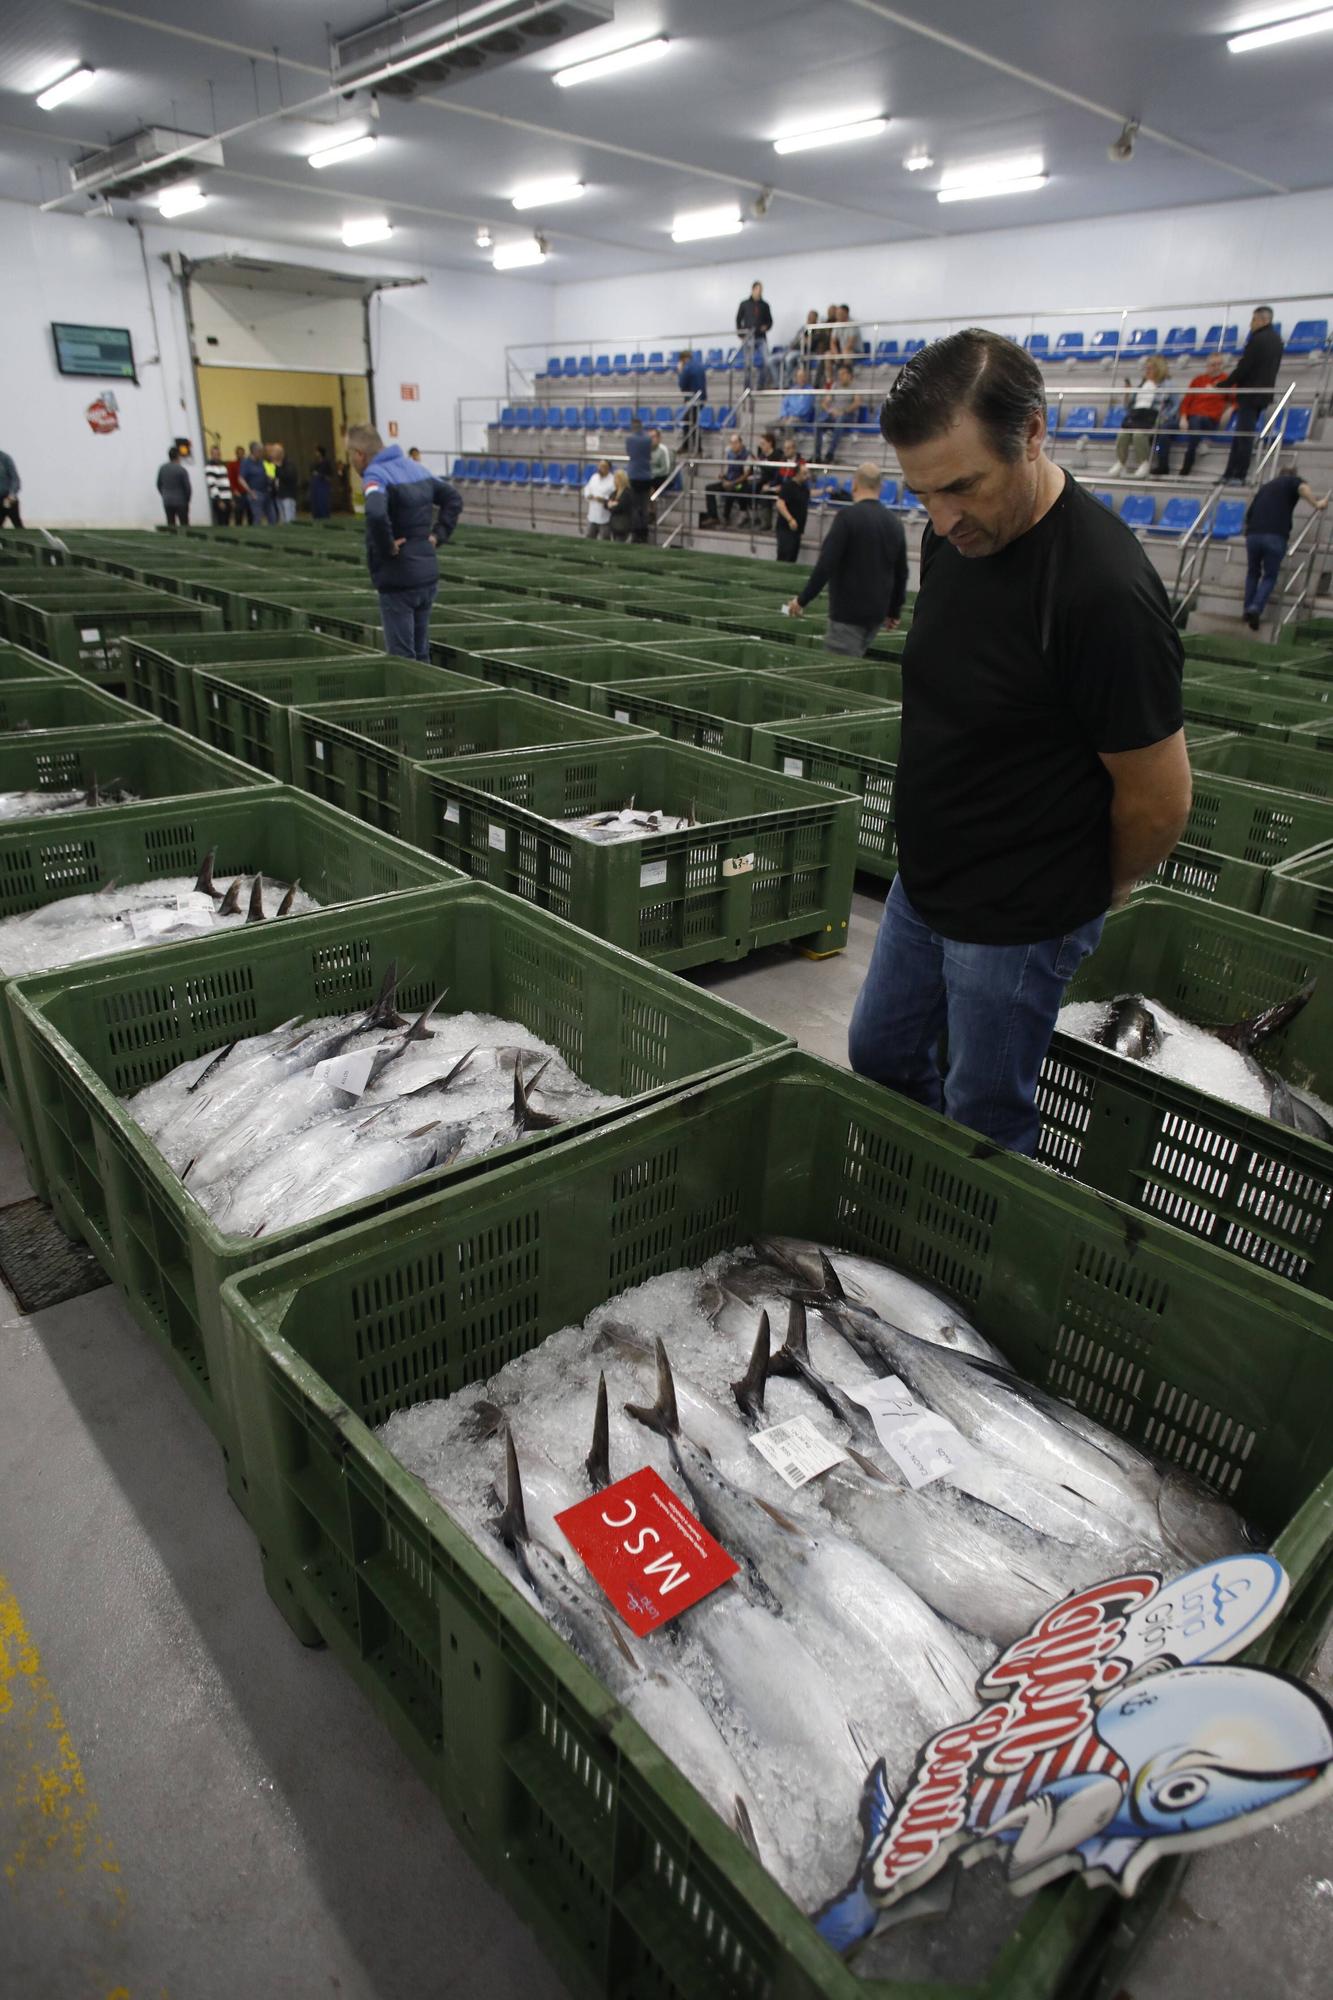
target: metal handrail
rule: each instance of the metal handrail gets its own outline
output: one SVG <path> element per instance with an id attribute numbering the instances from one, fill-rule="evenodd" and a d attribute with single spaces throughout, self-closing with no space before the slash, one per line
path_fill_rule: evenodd
<path id="1" fill-rule="evenodd" d="M 1187 618 L 1195 600 L 1202 592 L 1207 557 L 1212 540 L 1217 507 L 1223 495 L 1225 482 L 1219 479 L 1202 503 L 1198 513 L 1179 539 L 1177 573 L 1171 599 L 1172 614 L 1181 624 Z"/>
<path id="2" fill-rule="evenodd" d="M 1294 570 L 1290 570 L 1275 594 L 1280 600 L 1290 596 L 1292 601 L 1276 620 L 1276 626 L 1279 631 L 1300 614 L 1307 603 L 1312 607 L 1318 594 L 1317 580 L 1317 564 L 1322 555 L 1333 555 L 1333 528 L 1330 524 L 1328 510 L 1315 510 L 1288 547 L 1287 556 L 1297 553 L 1307 536 L 1312 536 L 1309 548 Z"/>
<path id="3" fill-rule="evenodd" d="M 1259 429 L 1256 442 L 1259 449 L 1255 475 L 1255 485 L 1261 485 L 1284 448 L 1283 417 L 1294 388 L 1289 384 L 1283 394 L 1273 406 L 1268 417 Z"/>

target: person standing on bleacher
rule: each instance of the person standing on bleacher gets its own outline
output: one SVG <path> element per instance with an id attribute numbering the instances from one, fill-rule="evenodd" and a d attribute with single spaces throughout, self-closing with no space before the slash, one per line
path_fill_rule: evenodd
<path id="1" fill-rule="evenodd" d="M 707 398 L 707 376 L 702 360 L 688 348 L 679 352 L 678 387 L 687 404 L 682 413 L 681 453 L 687 455 L 697 455 L 699 447 L 700 423 L 700 411 Z"/>
<path id="2" fill-rule="evenodd" d="M 768 387 L 767 344 L 773 323 L 771 308 L 763 295 L 762 282 L 757 280 L 752 283 L 749 295 L 738 305 L 735 326 L 742 339 L 746 385 L 760 389 Z"/>
<path id="3" fill-rule="evenodd" d="M 1249 474 L 1254 435 L 1272 398 L 1285 349 L 1274 323 L 1272 307 L 1261 304 L 1252 313 L 1249 333 L 1234 370 L 1222 378 L 1218 386 L 1244 392 L 1236 395 L 1237 413 L 1234 433 L 1223 478 L 1226 483 L 1243 483 Z"/>
<path id="4" fill-rule="evenodd" d="M 1289 540 L 1297 501 L 1303 500 L 1320 513 L 1328 507 L 1328 495 L 1320 499 L 1302 477 L 1293 460 L 1285 460 L 1276 476 L 1259 487 L 1246 512 L 1247 575 L 1243 621 L 1257 633 L 1262 614 L 1277 581 Z"/>
<path id="5" fill-rule="evenodd" d="M 921 543 L 920 586 L 903 652 L 901 737 L 893 804 L 899 864 L 849 1029 L 852 1069 L 1020 1153 L 1035 1153 L 1042 1128 L 1035 1092 L 1068 980 L 1100 940 L 1104 918 L 1175 848 L 1190 815 L 1191 781 L 1183 727 L 1183 647 L 1159 573 L 1133 533 L 1048 456 L 1046 384 L 1035 360 L 1004 335 L 975 327 L 934 341 L 906 363 L 882 405 L 881 430 L 930 518 Z"/>
<path id="6" fill-rule="evenodd" d="M 409 459 L 398 444 L 385 445 L 376 427 L 361 423 L 348 428 L 347 444 L 350 461 L 361 477 L 364 495 L 367 562 L 372 582 L 379 595 L 385 650 L 398 657 L 429 660 L 429 616 L 438 588 L 438 546 L 450 538 L 463 510 L 462 497 L 450 482 Z"/>
<path id="7" fill-rule="evenodd" d="M 640 419 L 636 416 L 632 421 L 625 442 L 628 478 L 631 497 L 630 507 L 631 539 L 638 544 L 648 541 L 649 511 L 653 486 L 653 447 Z"/>

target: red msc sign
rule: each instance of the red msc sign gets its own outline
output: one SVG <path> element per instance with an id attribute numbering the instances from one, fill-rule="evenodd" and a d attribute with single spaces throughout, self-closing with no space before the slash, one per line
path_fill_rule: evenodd
<path id="1" fill-rule="evenodd" d="M 419 401 L 419 385 L 415 383 L 401 383 L 400 388 L 400 401 Z"/>
<path id="2" fill-rule="evenodd" d="M 660 1627 L 735 1576 L 739 1565 L 722 1549 L 652 1468 L 645 1467 L 556 1516 L 557 1523 L 626 1624 L 640 1637 Z"/>

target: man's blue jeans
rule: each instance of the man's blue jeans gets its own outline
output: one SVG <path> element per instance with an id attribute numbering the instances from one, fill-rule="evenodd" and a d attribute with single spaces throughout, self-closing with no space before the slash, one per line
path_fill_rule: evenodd
<path id="1" fill-rule="evenodd" d="M 437 582 L 411 589 L 380 590 L 379 594 L 385 649 L 390 654 L 409 659 L 429 660 L 429 617 L 438 589 Z"/>
<path id="2" fill-rule="evenodd" d="M 1250 532 L 1246 534 L 1247 566 L 1244 612 L 1258 616 L 1262 613 L 1278 580 L 1281 564 L 1287 549 L 1287 538 L 1279 534 Z"/>
<path id="3" fill-rule="evenodd" d="M 894 880 L 849 1029 L 849 1054 L 853 1070 L 982 1133 L 1013 1152 L 1034 1154 L 1041 1129 L 1035 1092 L 1067 981 L 1101 938 L 1102 917 L 1065 936 L 1015 947 L 963 943 L 937 935 L 913 908 L 898 878 Z M 941 1075 L 938 1045 L 947 1038 L 947 1067 Z"/>

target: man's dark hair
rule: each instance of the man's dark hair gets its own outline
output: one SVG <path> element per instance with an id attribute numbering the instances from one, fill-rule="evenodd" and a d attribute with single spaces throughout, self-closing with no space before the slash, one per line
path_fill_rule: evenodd
<path id="1" fill-rule="evenodd" d="M 1274 318 L 1273 309 L 1270 305 L 1261 304 L 1254 307 L 1255 312 L 1266 315 L 1270 323 Z"/>
<path id="2" fill-rule="evenodd" d="M 641 418 L 636 417 L 631 420 L 630 428 L 632 432 L 642 432 L 643 427 Z"/>
<path id="3" fill-rule="evenodd" d="M 880 426 L 884 439 L 895 446 L 916 445 L 943 434 L 965 412 L 975 413 L 996 455 L 1011 462 L 1021 457 L 1031 417 L 1046 414 L 1046 391 L 1042 374 L 1030 355 L 1008 338 L 986 329 L 970 328 L 935 340 L 913 356 L 899 373 L 881 407 Z"/>
<path id="4" fill-rule="evenodd" d="M 179 447 L 175 445 L 169 446 L 168 457 L 169 461 L 175 461 L 179 459 Z"/>

